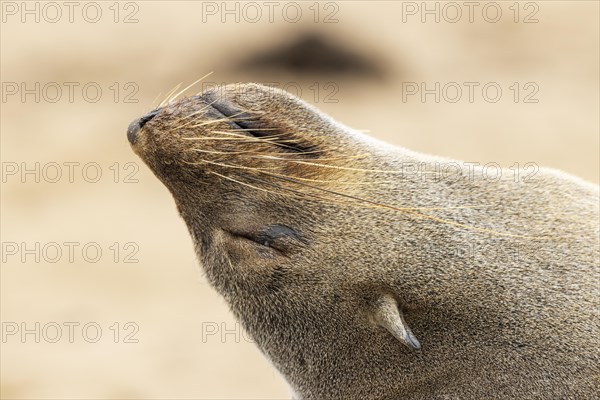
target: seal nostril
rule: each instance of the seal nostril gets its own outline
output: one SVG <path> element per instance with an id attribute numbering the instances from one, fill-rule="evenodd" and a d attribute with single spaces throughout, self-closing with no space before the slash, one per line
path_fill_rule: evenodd
<path id="1" fill-rule="evenodd" d="M 140 129 L 149 121 L 153 118 L 158 114 L 160 110 L 157 109 L 152 111 L 151 112 L 139 119 L 139 123 Z"/>
<path id="2" fill-rule="evenodd" d="M 134 120 L 129 126 L 127 132 L 127 137 L 131 144 L 135 144 L 137 138 L 137 134 L 142 127 L 159 113 L 158 109 L 149 113 L 141 118 Z"/>

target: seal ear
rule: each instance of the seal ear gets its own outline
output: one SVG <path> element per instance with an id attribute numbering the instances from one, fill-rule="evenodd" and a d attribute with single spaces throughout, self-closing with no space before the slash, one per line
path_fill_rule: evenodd
<path id="1" fill-rule="evenodd" d="M 374 315 L 376 323 L 385 328 L 397 339 L 402 343 L 411 349 L 419 350 L 422 347 L 408 326 L 403 317 L 394 298 L 391 296 L 386 294 L 381 296 L 377 301 Z"/>

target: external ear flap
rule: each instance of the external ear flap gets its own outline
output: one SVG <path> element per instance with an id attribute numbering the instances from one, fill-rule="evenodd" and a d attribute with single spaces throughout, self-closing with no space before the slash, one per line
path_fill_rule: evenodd
<path id="1" fill-rule="evenodd" d="M 377 302 L 375 312 L 375 322 L 387 329 L 395 338 L 408 347 L 416 350 L 422 347 L 406 323 L 402 315 L 394 298 L 389 295 L 382 295 Z"/>

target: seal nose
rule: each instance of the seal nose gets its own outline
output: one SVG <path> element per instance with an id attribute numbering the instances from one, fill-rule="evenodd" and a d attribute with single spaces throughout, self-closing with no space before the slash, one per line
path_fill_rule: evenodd
<path id="1" fill-rule="evenodd" d="M 137 135 L 144 125 L 159 113 L 159 110 L 155 110 L 142 117 L 133 121 L 129 126 L 127 130 L 127 135 L 128 139 L 131 144 L 135 144 L 137 139 Z"/>
<path id="2" fill-rule="evenodd" d="M 131 144 L 135 144 L 137 138 L 137 134 L 141 128 L 140 121 L 140 119 L 137 119 L 130 123 L 130 124 L 127 130 L 127 137 L 129 141 Z"/>

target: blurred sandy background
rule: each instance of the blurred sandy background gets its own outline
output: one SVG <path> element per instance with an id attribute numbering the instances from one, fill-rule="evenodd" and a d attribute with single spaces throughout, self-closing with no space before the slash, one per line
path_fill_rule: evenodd
<path id="1" fill-rule="evenodd" d="M 98 2 L 103 16 L 94 24 L 82 18 L 83 2 L 76 8 L 70 23 L 64 5 L 62 20 L 52 23 L 56 11 L 40 8 L 40 22 L 30 15 L 22 23 L 21 2 L 2 2 L 1 53 L 2 96 L 1 125 L 2 190 L 1 229 L 3 248 L 1 274 L 1 398 L 6 399 L 175 399 L 269 399 L 290 398 L 284 381 L 240 331 L 222 299 L 208 286 L 194 257 L 191 241 L 168 192 L 132 152 L 124 134 L 129 123 L 154 107 L 153 100 L 182 81 L 185 86 L 212 70 L 207 84 L 258 81 L 301 90 L 303 98 L 353 128 L 369 130 L 372 136 L 415 150 L 475 162 L 497 162 L 506 167 L 531 162 L 556 168 L 599 183 L 599 3 L 594 1 L 556 1 L 520 3 L 517 23 L 513 2 L 499 2 L 503 16 L 495 24 L 484 19 L 480 2 L 470 23 L 466 7 L 459 22 L 451 23 L 456 11 L 440 7 L 440 23 L 430 14 L 423 24 L 421 12 L 402 2 L 363 2 L 301 3 L 301 18 L 295 23 L 297 9 L 277 3 L 271 23 L 267 6 L 259 2 L 262 18 L 244 3 L 227 3 L 238 15 L 223 14 L 221 2 L 138 1 L 118 4 L 118 16 L 112 2 Z M 437 103 L 430 94 L 423 103 L 418 95 L 402 98 L 407 82 L 424 83 L 430 88 L 456 81 L 463 89 L 463 97 L 454 104 L 445 100 L 456 95 L 450 92 Z M 37 103 L 32 93 L 21 99 L 21 83 L 32 88 L 56 82 L 64 90 L 57 100 L 50 84 Z M 495 104 L 483 98 L 481 87 L 491 81 L 502 88 L 502 97 Z M 478 82 L 472 103 L 463 82 Z M 39 162 L 39 183 L 34 173 L 22 175 L 22 166 L 33 170 Z M 536 104 L 523 101 L 537 86 Z M 71 344 L 66 323 L 77 323 Z M 52 184 L 56 171 L 54 162 L 62 167 L 62 177 Z M 38 242 L 40 261 L 23 249 L 34 249 Z M 72 183 L 65 163 L 76 163 Z M 521 91 L 517 103 L 511 87 L 516 81 Z M 103 91 L 97 102 L 90 102 L 98 85 Z M 77 83 L 72 100 L 65 82 Z M 72 261 L 65 242 L 76 242 Z M 91 262 L 96 247 L 103 250 L 98 262 Z M 94 326 L 103 330 L 96 344 L 87 342 L 96 337 Z M 95 166 L 100 166 L 101 178 L 95 183 Z M 62 326 L 62 336 L 56 341 L 56 325 Z M 94 9 L 87 8 L 88 19 L 94 19 Z M 89 92 L 86 99 L 81 88 L 88 83 Z M 22 337 L 21 327 L 35 331 Z M 82 167 L 93 163 L 82 177 Z M 39 344 L 34 335 L 39 322 Z M 92 326 L 84 337 L 82 326 Z M 128 254 L 137 263 L 125 263 Z M 524 23 L 526 16 L 539 22 Z M 54 243 L 63 251 L 59 258 Z M 201 90 L 197 85 L 188 94 Z"/>

